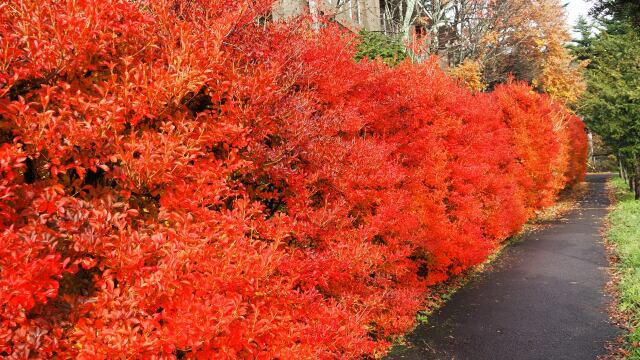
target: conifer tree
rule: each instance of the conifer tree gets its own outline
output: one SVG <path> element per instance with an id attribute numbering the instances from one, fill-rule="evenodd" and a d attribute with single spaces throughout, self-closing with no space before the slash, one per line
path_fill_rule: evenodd
<path id="1" fill-rule="evenodd" d="M 629 183 L 631 188 L 635 190 L 636 198 L 640 198 L 640 36 L 633 28 L 632 23 L 608 20 L 604 22 L 605 30 L 594 39 L 587 49 L 590 53 L 590 66 L 586 76 L 588 85 L 588 89 L 581 104 L 581 111 L 586 117 L 586 122 L 590 128 L 601 136 L 606 143 L 615 149 L 623 171 L 629 174 Z"/>

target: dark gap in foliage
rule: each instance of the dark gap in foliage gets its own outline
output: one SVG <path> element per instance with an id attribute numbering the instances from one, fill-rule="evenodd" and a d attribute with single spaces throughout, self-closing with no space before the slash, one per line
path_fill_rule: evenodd
<path id="1" fill-rule="evenodd" d="M 158 215 L 160 207 L 160 194 L 153 194 L 149 192 L 144 192 L 142 193 L 132 193 L 129 202 L 131 208 L 135 209 L 139 209 L 142 216 L 155 218 Z"/>
<path id="2" fill-rule="evenodd" d="M 94 283 L 94 276 L 99 276 L 102 272 L 97 268 L 86 269 L 80 265 L 75 273 L 64 272 L 60 283 L 60 289 L 59 293 L 62 295 L 67 294 L 67 295 L 92 296 L 96 293 L 97 289 Z"/>
<path id="3" fill-rule="evenodd" d="M 369 330 L 367 331 L 367 335 L 370 339 L 374 341 L 378 341 L 379 339 L 379 333 L 378 326 L 374 323 L 372 323 L 368 325 Z"/>
<path id="4" fill-rule="evenodd" d="M 365 215 L 362 206 L 358 206 L 349 211 L 348 215 L 351 220 L 351 223 L 354 228 L 358 228 L 362 227 L 365 223 Z"/>
<path id="5" fill-rule="evenodd" d="M 50 177 L 50 172 L 47 166 L 48 164 L 45 160 L 45 156 L 41 155 L 36 158 L 28 156 L 25 161 L 25 169 L 23 175 L 25 183 L 32 184 L 37 181 L 46 179 Z"/>
<path id="6" fill-rule="evenodd" d="M 193 351 L 190 349 L 176 349 L 174 352 L 174 354 L 178 360 L 183 359 L 190 353 Z"/>
<path id="7" fill-rule="evenodd" d="M 19 79 L 13 84 L 9 90 L 8 94 L 9 100 L 13 101 L 17 101 L 21 97 L 25 95 L 34 90 L 40 89 L 42 84 L 43 84 L 47 81 L 45 79 L 37 78 L 30 78 L 28 79 Z"/>
<path id="8" fill-rule="evenodd" d="M 416 275 L 421 279 L 426 279 L 429 274 L 429 270 L 430 256 L 424 249 L 420 248 L 416 248 L 408 258 L 413 262 L 417 264 L 417 268 Z"/>
<path id="9" fill-rule="evenodd" d="M 8 143 L 12 143 L 15 137 L 13 133 L 10 129 L 11 129 L 11 125 L 5 125 L 4 119 L 0 116 L 0 144 Z"/>
<path id="10" fill-rule="evenodd" d="M 310 249 L 317 248 L 320 242 L 320 239 L 314 237 L 306 236 L 302 239 L 292 234 L 287 238 L 286 245 L 292 248 L 305 249 Z"/>
<path id="11" fill-rule="evenodd" d="M 277 213 L 287 213 L 286 200 L 286 194 L 288 185 L 285 179 L 272 179 L 270 175 L 265 174 L 259 175 L 242 174 L 238 173 L 231 176 L 232 180 L 237 181 L 243 185 L 247 192 L 250 200 L 260 203 L 265 206 L 264 211 L 267 218 L 271 218 Z"/>
<path id="12" fill-rule="evenodd" d="M 223 141 L 219 141 L 221 142 L 216 143 L 211 146 L 209 151 L 213 153 L 216 160 L 224 160 L 228 158 L 230 154 L 230 147 L 228 143 Z"/>
<path id="13" fill-rule="evenodd" d="M 320 179 L 309 185 L 308 188 L 311 193 L 309 199 L 310 203 L 310 207 L 314 209 L 319 209 L 325 205 L 327 199 L 328 193 L 329 181 L 326 179 Z"/>
<path id="14" fill-rule="evenodd" d="M 383 236 L 379 234 L 378 234 L 374 236 L 371 241 L 373 245 L 386 245 L 386 242 Z"/>
<path id="15" fill-rule="evenodd" d="M 25 161 L 26 169 L 24 173 L 24 180 L 26 184 L 33 184 L 37 179 L 37 173 L 36 171 L 35 164 L 31 157 L 27 157 Z"/>
<path id="16" fill-rule="evenodd" d="M 270 134 L 265 138 L 264 143 L 268 148 L 273 149 L 279 147 L 283 145 L 285 140 L 284 138 L 276 134 Z"/>
<path id="17" fill-rule="evenodd" d="M 187 107 L 191 112 L 191 113 L 195 115 L 204 111 L 213 109 L 213 102 L 211 96 L 207 94 L 207 88 L 203 86 L 200 90 L 196 93 L 190 91 L 182 98 L 181 103 Z"/>
<path id="18" fill-rule="evenodd" d="M 89 169 L 86 171 L 83 182 L 83 186 L 89 186 L 98 187 L 99 185 L 106 186 L 106 172 L 101 168 L 97 168 L 96 171 Z"/>

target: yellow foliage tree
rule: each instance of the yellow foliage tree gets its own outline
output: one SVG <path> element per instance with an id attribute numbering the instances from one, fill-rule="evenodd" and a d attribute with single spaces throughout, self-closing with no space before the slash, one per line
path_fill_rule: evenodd
<path id="1" fill-rule="evenodd" d="M 565 45 L 571 38 L 566 24 L 563 5 L 557 0 L 542 0 L 534 3 L 538 6 L 532 7 L 535 20 L 539 32 L 536 41 L 539 46 L 540 58 L 540 71 L 532 80 L 533 85 L 547 93 L 555 99 L 569 105 L 575 104 L 586 89 L 586 85 L 583 79 L 583 73 L 586 63 L 577 63 Z"/>
<path id="2" fill-rule="evenodd" d="M 575 105 L 586 88 L 586 84 L 583 79 L 583 72 L 586 66 L 586 62 L 575 63 L 574 59 L 565 52 L 563 54 L 548 56 L 544 61 L 542 73 L 533 81 L 533 85 L 548 93 L 551 97 L 568 105 Z"/>
<path id="3" fill-rule="evenodd" d="M 474 91 L 481 91 L 485 89 L 487 85 L 483 82 L 482 67 L 480 62 L 475 60 L 467 59 L 456 67 L 452 68 L 449 72 L 451 76 L 459 80 L 463 84 L 470 89 Z"/>

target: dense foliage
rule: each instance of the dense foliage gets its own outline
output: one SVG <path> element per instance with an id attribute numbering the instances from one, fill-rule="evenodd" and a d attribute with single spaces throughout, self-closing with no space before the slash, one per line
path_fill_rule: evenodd
<path id="1" fill-rule="evenodd" d="M 568 184 L 579 181 L 585 173 L 586 138 L 581 121 L 561 106 L 519 82 L 498 86 L 494 93 L 474 93 L 458 85 L 431 62 L 417 65 L 405 62 L 391 68 L 380 62 L 354 62 L 354 37 L 329 23 L 318 32 L 303 19 L 282 23 L 265 22 L 270 1 L 192 0 L 63 0 L 59 1 L 11 0 L 0 4 L 0 354 L 17 357 L 108 358 L 353 358 L 382 355 L 392 338 L 410 329 L 427 287 L 477 264 Z"/>
<path id="2" fill-rule="evenodd" d="M 584 115 L 590 129 L 600 135 L 607 145 L 614 149 L 623 174 L 627 177 L 632 188 L 636 190 L 636 197 L 640 199 L 640 35 L 629 23 L 606 20 L 604 31 L 592 36 L 586 32 L 581 42 L 575 48 L 576 53 L 588 55 L 590 63 L 586 73 L 588 88 L 580 104 L 580 110 Z"/>

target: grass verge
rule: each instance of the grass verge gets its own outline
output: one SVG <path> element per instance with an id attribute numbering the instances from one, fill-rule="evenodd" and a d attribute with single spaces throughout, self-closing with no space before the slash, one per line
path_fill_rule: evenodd
<path id="1" fill-rule="evenodd" d="M 616 280 L 615 289 L 617 300 L 617 312 L 615 316 L 628 331 L 620 351 L 622 358 L 633 360 L 640 360 L 640 201 L 635 201 L 631 193 L 622 179 L 616 177 L 610 181 L 610 189 L 615 200 L 615 204 L 609 216 L 609 228 L 607 232 L 607 241 L 615 260 L 613 271 Z"/>

